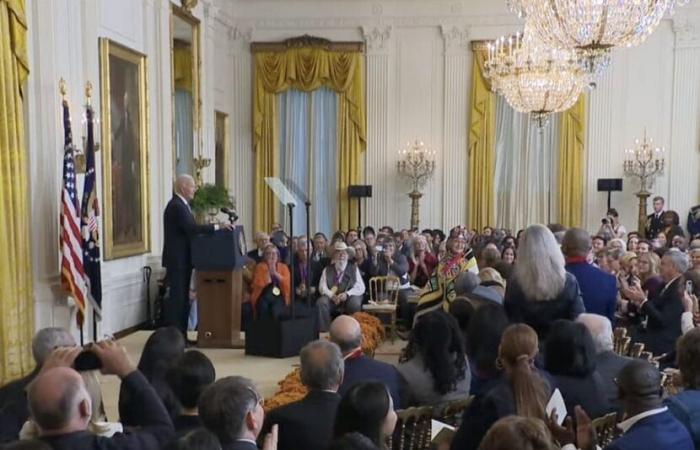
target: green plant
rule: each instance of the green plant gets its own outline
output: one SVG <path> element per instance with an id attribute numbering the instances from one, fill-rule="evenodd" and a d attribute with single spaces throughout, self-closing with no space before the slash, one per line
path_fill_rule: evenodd
<path id="1" fill-rule="evenodd" d="M 205 184 L 197 190 L 191 203 L 192 210 L 196 213 L 202 214 L 207 212 L 212 209 L 216 209 L 217 210 L 223 207 L 232 207 L 230 196 L 228 190 L 224 187 L 211 184 Z"/>

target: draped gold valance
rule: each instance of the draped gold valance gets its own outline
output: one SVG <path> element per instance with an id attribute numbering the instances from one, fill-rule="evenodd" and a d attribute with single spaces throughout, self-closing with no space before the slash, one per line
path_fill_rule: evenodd
<path id="1" fill-rule="evenodd" d="M 255 73 L 253 107 L 253 142 L 256 155 L 255 198 L 255 230 L 269 230 L 273 222 L 277 221 L 275 200 L 273 194 L 264 182 L 264 178 L 278 176 L 279 128 L 277 94 L 291 88 L 307 91 L 312 91 L 324 86 L 338 92 L 338 151 L 339 157 L 337 197 L 338 212 L 337 224 L 342 230 L 350 227 L 350 218 L 356 216 L 356 205 L 352 205 L 347 195 L 347 186 L 361 183 L 361 155 L 366 146 L 366 115 L 365 111 L 363 55 L 361 51 L 335 50 L 316 46 L 286 47 L 279 51 L 267 50 L 253 44 Z"/>
<path id="2" fill-rule="evenodd" d="M 192 46 L 187 43 L 179 43 L 176 40 L 173 50 L 173 64 L 175 89 L 185 90 L 192 93 L 193 83 L 193 63 Z"/>

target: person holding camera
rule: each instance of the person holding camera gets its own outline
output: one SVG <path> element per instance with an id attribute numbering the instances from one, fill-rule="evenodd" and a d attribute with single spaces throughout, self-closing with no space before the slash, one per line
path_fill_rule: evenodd
<path id="1" fill-rule="evenodd" d="M 607 241 L 615 238 L 624 239 L 627 233 L 627 231 L 625 227 L 619 223 L 619 214 L 615 208 L 610 208 L 607 212 L 606 217 L 602 219 L 602 223 L 597 235 L 608 237 Z"/>

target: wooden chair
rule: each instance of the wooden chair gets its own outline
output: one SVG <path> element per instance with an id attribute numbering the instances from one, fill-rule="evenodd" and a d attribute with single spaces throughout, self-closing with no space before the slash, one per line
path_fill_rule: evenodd
<path id="1" fill-rule="evenodd" d="M 452 426 L 458 428 L 461 422 L 463 412 L 469 407 L 475 397 L 472 395 L 467 398 L 453 401 L 450 402 L 445 405 L 439 415 L 440 416 L 439 420 Z"/>
<path id="2" fill-rule="evenodd" d="M 635 343 L 631 345 L 629 352 L 629 356 L 633 358 L 641 358 L 644 351 L 644 344 L 642 343 Z"/>
<path id="3" fill-rule="evenodd" d="M 423 407 L 413 407 L 406 409 L 396 411 L 398 419 L 393 435 L 389 438 L 388 448 L 392 450 L 426 450 L 430 448 L 431 442 L 431 429 L 433 414 L 433 408 L 428 405 Z"/>
<path id="4" fill-rule="evenodd" d="M 622 327 L 616 327 L 613 333 L 613 349 L 618 355 L 625 356 L 628 354 L 629 346 L 631 342 L 631 337 L 627 336 L 627 329 Z"/>
<path id="5" fill-rule="evenodd" d="M 389 316 L 389 323 L 387 326 L 392 344 L 395 340 L 396 334 L 397 308 L 398 298 L 400 282 L 399 278 L 394 276 L 378 276 L 370 279 L 369 284 L 369 289 L 370 303 L 363 305 L 363 311 L 367 313 L 381 318 L 381 316 Z"/>
<path id="6" fill-rule="evenodd" d="M 597 437 L 597 442 L 600 447 L 604 448 L 618 435 L 617 426 L 617 413 L 613 412 L 592 420 L 592 425 L 595 430 Z"/>

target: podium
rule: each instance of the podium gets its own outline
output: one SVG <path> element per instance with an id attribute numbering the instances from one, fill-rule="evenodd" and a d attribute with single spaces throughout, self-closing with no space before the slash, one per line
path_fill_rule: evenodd
<path id="1" fill-rule="evenodd" d="M 213 234 L 199 235 L 193 237 L 191 243 L 193 267 L 196 271 L 198 319 L 198 348 L 243 348 L 245 342 L 240 338 L 241 326 L 241 306 L 243 294 L 243 267 L 246 261 L 246 247 L 243 227 L 238 226 L 233 230 L 219 231 Z"/>

